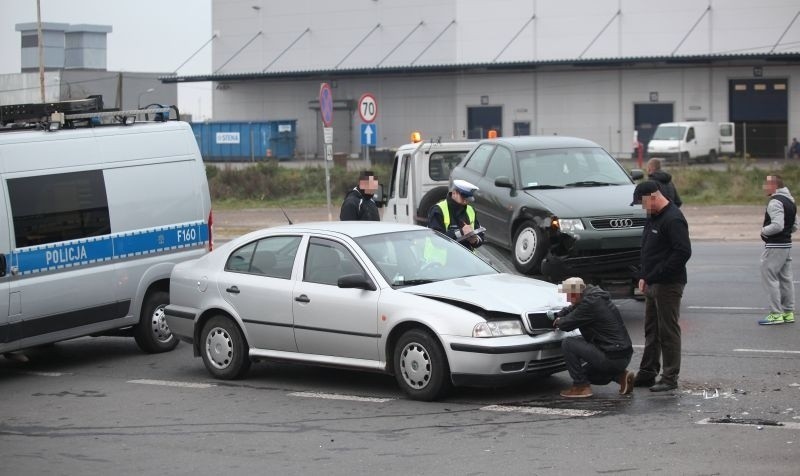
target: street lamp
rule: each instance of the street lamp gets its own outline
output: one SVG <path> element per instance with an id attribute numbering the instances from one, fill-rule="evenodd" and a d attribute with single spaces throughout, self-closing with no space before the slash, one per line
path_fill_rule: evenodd
<path id="1" fill-rule="evenodd" d="M 139 93 L 137 101 L 137 108 L 140 109 L 141 109 L 141 97 L 144 95 L 152 92 L 155 91 L 155 88 L 148 88 L 146 91 Z"/>

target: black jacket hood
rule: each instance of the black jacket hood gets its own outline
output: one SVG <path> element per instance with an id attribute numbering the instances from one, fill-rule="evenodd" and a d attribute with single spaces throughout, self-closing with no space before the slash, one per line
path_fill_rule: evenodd
<path id="1" fill-rule="evenodd" d="M 651 179 L 655 180 L 664 184 L 671 182 L 672 176 L 668 173 L 661 170 L 657 170 L 647 176 Z"/>

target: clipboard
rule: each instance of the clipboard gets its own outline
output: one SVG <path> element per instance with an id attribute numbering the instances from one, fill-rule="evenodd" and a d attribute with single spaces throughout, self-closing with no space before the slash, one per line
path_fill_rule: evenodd
<path id="1" fill-rule="evenodd" d="M 482 227 L 477 228 L 466 234 L 458 238 L 457 241 L 460 242 L 467 240 L 468 240 L 474 236 L 475 236 L 486 231 L 486 228 L 481 226 Z"/>

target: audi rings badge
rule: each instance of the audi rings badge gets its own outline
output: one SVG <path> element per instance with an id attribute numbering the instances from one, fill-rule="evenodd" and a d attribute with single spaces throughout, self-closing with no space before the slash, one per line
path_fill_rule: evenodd
<path id="1" fill-rule="evenodd" d="M 633 220 L 629 218 L 622 218 L 618 219 L 609 219 L 609 226 L 612 228 L 631 228 L 633 225 Z"/>

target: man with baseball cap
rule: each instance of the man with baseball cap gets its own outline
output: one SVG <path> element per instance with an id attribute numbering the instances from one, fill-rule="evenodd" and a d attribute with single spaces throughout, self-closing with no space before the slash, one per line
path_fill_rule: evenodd
<path id="1" fill-rule="evenodd" d="M 634 386 L 649 387 L 654 393 L 677 389 L 681 360 L 681 330 L 678 324 L 682 294 L 687 281 L 686 263 L 692 255 L 687 222 L 680 209 L 663 195 L 655 181 L 645 181 L 637 185 L 634 191 L 632 205 L 640 204 L 647 214 L 647 219 L 642 236 L 640 278 L 638 284 L 639 289 L 645 296 L 645 345 L 639 370 L 634 381 Z M 655 381 L 660 371 L 662 372 L 660 381 Z"/>
<path id="2" fill-rule="evenodd" d="M 478 187 L 464 180 L 454 180 L 447 198 L 432 206 L 428 213 L 428 227 L 446 235 L 453 239 L 458 240 L 476 229 L 480 228 L 474 208 L 468 204 L 475 201 L 474 192 L 478 190 Z M 484 237 L 483 233 L 479 233 L 459 242 L 470 250 L 475 249 L 483 244 Z"/>
<path id="3" fill-rule="evenodd" d="M 554 321 L 553 326 L 564 331 L 580 330 L 581 336 L 567 337 L 562 342 L 562 348 L 569 373 L 573 381 L 573 385 L 559 394 L 565 398 L 584 398 L 592 396 L 591 384 L 604 385 L 614 381 L 620 384 L 619 394 L 630 394 L 633 389 L 634 374 L 627 370 L 633 351 L 631 341 L 620 314 L 609 293 L 594 285 L 586 286 L 581 278 L 573 277 L 565 280 L 559 287 L 559 292 L 565 293 L 570 306 L 558 311 L 548 311 L 547 316 Z"/>

